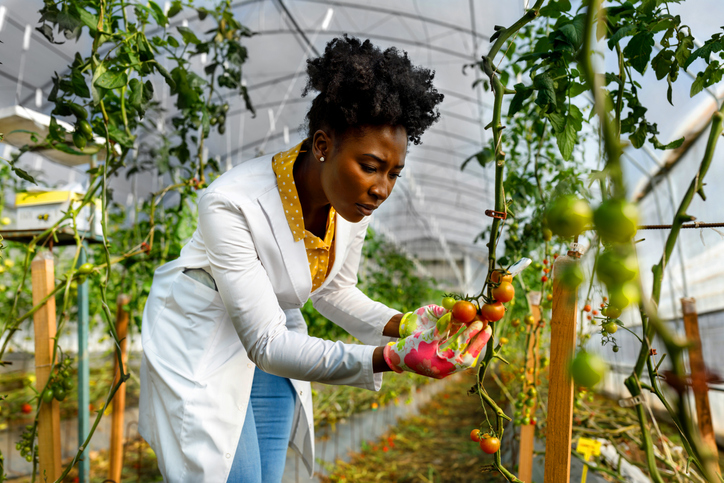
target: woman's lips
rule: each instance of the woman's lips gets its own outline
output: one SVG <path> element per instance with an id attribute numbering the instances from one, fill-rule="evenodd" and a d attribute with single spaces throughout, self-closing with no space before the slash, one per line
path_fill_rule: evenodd
<path id="1" fill-rule="evenodd" d="M 359 213 L 365 216 L 370 216 L 376 208 L 377 207 L 375 207 L 371 205 L 365 205 L 357 203 L 356 205 Z"/>

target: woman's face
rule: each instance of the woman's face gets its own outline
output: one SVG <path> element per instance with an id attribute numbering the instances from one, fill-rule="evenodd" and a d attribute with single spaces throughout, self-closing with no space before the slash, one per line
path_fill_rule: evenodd
<path id="1" fill-rule="evenodd" d="M 328 201 L 345 220 L 355 223 L 370 215 L 390 194 L 404 166 L 407 146 L 406 130 L 401 126 L 365 126 L 335 142 L 333 135 L 327 143 L 314 143 L 315 154 L 326 157 L 321 166 L 321 184 Z"/>

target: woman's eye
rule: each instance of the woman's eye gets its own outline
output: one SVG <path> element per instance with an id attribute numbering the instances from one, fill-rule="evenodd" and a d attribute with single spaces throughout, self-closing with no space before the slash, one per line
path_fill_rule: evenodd
<path id="1" fill-rule="evenodd" d="M 389 175 L 393 178 L 400 178 L 402 177 L 401 173 L 392 173 Z"/>
<path id="2" fill-rule="evenodd" d="M 363 164 L 362 167 L 363 171 L 370 173 L 371 173 L 375 172 L 375 168 L 372 166 Z"/>

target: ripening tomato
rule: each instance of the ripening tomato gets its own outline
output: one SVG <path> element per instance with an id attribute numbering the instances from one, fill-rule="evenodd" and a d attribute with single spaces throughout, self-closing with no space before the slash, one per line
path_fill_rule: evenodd
<path id="1" fill-rule="evenodd" d="M 455 319 L 463 323 L 467 324 L 471 323 L 474 319 L 477 311 L 475 306 L 472 302 L 466 301 L 461 300 L 456 302 L 452 308 L 452 314 Z"/>
<path id="2" fill-rule="evenodd" d="M 611 334 L 615 333 L 618 329 L 618 325 L 614 322 L 613 321 L 609 321 L 609 322 L 604 323 L 602 327 L 606 333 Z"/>
<path id="3" fill-rule="evenodd" d="M 499 342 L 501 346 L 506 344 L 510 341 L 505 337 L 501 337 L 499 340 Z"/>
<path id="4" fill-rule="evenodd" d="M 457 301 L 452 297 L 444 297 L 442 300 L 442 307 L 446 309 L 447 310 L 451 310 Z"/>
<path id="5" fill-rule="evenodd" d="M 480 440 L 480 446 L 482 451 L 488 454 L 495 454 L 499 449 L 501 444 L 499 438 L 492 436 L 490 436 L 486 433 Z"/>
<path id="6" fill-rule="evenodd" d="M 550 293 L 546 295 L 546 300 L 548 301 L 552 301 L 553 299 L 552 293 L 551 295 Z"/>
<path id="7" fill-rule="evenodd" d="M 528 314 L 525 318 L 525 323 L 530 326 L 532 326 L 535 322 L 534 318 L 532 315 Z"/>
<path id="8" fill-rule="evenodd" d="M 497 287 L 493 288 L 492 293 L 493 297 L 499 302 L 506 303 L 512 300 L 515 296 L 515 290 L 512 284 L 508 282 L 501 282 Z"/>
<path id="9" fill-rule="evenodd" d="M 491 275 L 491 282 L 495 284 L 499 283 L 504 282 L 512 283 L 513 276 L 507 272 L 499 270 L 495 270 Z"/>
<path id="10" fill-rule="evenodd" d="M 590 312 L 591 310 L 591 306 L 590 304 L 586 304 L 583 309 L 586 312 Z"/>
<path id="11" fill-rule="evenodd" d="M 32 411 L 32 406 L 28 403 L 26 402 L 22 404 L 21 408 L 21 412 L 24 414 L 30 414 Z"/>
<path id="12" fill-rule="evenodd" d="M 481 433 L 479 429 L 473 429 L 470 434 L 470 439 L 475 442 L 479 442 L 481 439 Z"/>
<path id="13" fill-rule="evenodd" d="M 492 322 L 502 319 L 505 313 L 505 308 L 499 300 L 491 304 L 487 303 L 482 306 L 481 311 L 481 315 L 486 319 Z"/>
<path id="14" fill-rule="evenodd" d="M 519 326 L 520 324 L 520 320 L 516 318 L 511 321 L 511 325 L 515 328 Z"/>
<path id="15" fill-rule="evenodd" d="M 597 310 L 593 310 L 592 313 L 592 315 L 596 316 L 597 314 L 598 316 L 598 312 Z"/>

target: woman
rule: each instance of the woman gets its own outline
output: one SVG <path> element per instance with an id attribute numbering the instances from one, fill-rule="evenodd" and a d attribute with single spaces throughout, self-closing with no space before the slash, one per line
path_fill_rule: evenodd
<path id="1" fill-rule="evenodd" d="M 433 72 L 411 65 L 406 55 L 393 48 L 383 52 L 366 42 L 347 37 L 330 41 L 322 57 L 308 61 L 309 80 L 304 94 L 313 89 L 319 91 L 307 116 L 309 138 L 289 151 L 244 162 L 214 181 L 199 199 L 198 228 L 178 259 L 157 269 L 144 313 L 142 336 L 144 355 L 141 372 L 140 433 L 154 448 L 164 480 L 175 482 L 280 482 L 288 444 L 300 453 L 311 475 L 314 461 L 313 419 L 310 380 L 380 390 L 382 372 L 407 370 L 438 377 L 472 366 L 490 331 L 470 341 L 482 328 L 481 322 L 463 328 L 438 351 L 446 332 L 435 325 L 446 310 L 427 306 L 405 316 L 364 296 L 355 286 L 361 250 L 370 215 L 387 198 L 404 167 L 408 141 L 419 143 L 421 134 L 440 116 L 435 107 L 443 98 L 432 85 Z M 310 298 L 318 311 L 367 345 L 352 345 L 309 337 L 299 308 Z M 399 338 L 401 323 L 405 338 L 394 344 L 390 338 Z"/>

